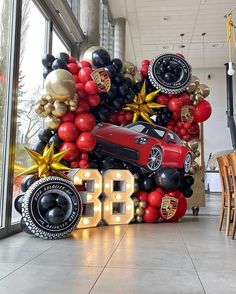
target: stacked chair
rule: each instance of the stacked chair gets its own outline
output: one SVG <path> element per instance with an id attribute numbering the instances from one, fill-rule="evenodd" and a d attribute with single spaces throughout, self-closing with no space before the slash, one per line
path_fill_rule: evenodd
<path id="1" fill-rule="evenodd" d="M 217 158 L 218 163 L 219 167 L 219 173 L 221 185 L 222 194 L 221 209 L 219 225 L 219 230 L 222 230 L 223 222 L 225 217 L 226 223 L 226 228 L 225 235 L 229 236 L 230 230 L 230 226 L 233 222 L 232 229 L 231 238 L 234 239 L 236 227 L 236 170 L 236 152 L 231 152 L 228 156 L 224 155 Z M 226 215 L 224 214 L 226 210 Z"/>

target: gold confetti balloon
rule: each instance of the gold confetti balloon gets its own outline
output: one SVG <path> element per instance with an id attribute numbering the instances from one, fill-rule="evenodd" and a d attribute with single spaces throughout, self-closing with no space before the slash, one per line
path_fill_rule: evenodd
<path id="1" fill-rule="evenodd" d="M 138 209 L 137 207 L 135 211 L 138 216 L 142 216 L 144 213 L 144 209 L 140 207 L 138 207 Z"/>
<path id="2" fill-rule="evenodd" d="M 62 69 L 58 69 L 49 73 L 45 81 L 45 89 L 46 93 L 53 97 L 54 100 L 64 101 L 68 100 L 75 95 L 75 83 L 72 74 L 66 70 Z"/>
<path id="3" fill-rule="evenodd" d="M 133 75 L 135 71 L 135 65 L 131 62 L 128 61 L 124 63 L 124 73 L 127 73 Z"/>
<path id="4" fill-rule="evenodd" d="M 147 203 L 144 201 L 140 201 L 139 206 L 140 207 L 145 209 L 147 207 Z"/>

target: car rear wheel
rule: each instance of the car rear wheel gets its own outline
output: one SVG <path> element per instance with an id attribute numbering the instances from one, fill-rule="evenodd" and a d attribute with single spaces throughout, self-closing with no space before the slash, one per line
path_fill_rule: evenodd
<path id="1" fill-rule="evenodd" d="M 152 148 L 150 153 L 148 161 L 147 166 L 149 170 L 154 171 L 158 170 L 161 165 L 162 161 L 162 152 L 160 148 L 161 147 L 156 146 Z"/>
<path id="2" fill-rule="evenodd" d="M 185 157 L 184 163 L 184 167 L 183 168 L 185 173 L 188 173 L 190 169 L 192 162 L 192 157 L 190 153 L 188 153 Z"/>

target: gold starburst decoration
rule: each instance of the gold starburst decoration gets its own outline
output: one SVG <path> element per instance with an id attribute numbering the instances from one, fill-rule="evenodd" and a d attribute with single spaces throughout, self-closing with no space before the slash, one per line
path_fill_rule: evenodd
<path id="1" fill-rule="evenodd" d="M 57 175 L 65 178 L 67 176 L 62 172 L 64 171 L 68 171 L 71 169 L 59 162 L 63 157 L 67 150 L 54 154 L 54 144 L 52 144 L 49 148 L 46 144 L 46 146 L 42 155 L 41 154 L 26 147 L 25 148 L 29 155 L 36 164 L 20 173 L 19 176 L 21 175 L 25 175 L 37 173 L 40 178 L 46 177 L 54 175 Z"/>
<path id="2" fill-rule="evenodd" d="M 134 113 L 133 118 L 133 122 L 136 122 L 138 119 L 140 117 L 146 121 L 152 124 L 154 124 L 150 116 L 155 115 L 155 112 L 152 110 L 167 106 L 152 102 L 153 100 L 157 95 L 160 91 L 160 89 L 159 89 L 148 94 L 146 94 L 146 81 L 144 81 L 140 93 L 136 94 L 134 98 L 133 103 L 127 104 L 124 110 L 128 111 L 132 111 Z"/>

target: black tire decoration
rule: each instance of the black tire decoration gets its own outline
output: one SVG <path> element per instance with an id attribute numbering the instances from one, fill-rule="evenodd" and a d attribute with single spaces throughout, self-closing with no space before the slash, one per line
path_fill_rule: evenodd
<path id="1" fill-rule="evenodd" d="M 148 74 L 150 81 L 155 88 L 160 89 L 164 93 L 171 94 L 175 94 L 183 92 L 190 82 L 191 80 L 191 67 L 184 58 L 178 55 L 174 54 L 163 54 L 158 56 L 152 60 L 149 66 Z"/>
<path id="2" fill-rule="evenodd" d="M 22 216 L 25 223 L 29 230 L 36 236 L 45 239 L 59 239 L 63 238 L 73 231 L 77 226 L 82 214 L 82 201 L 79 193 L 70 181 L 56 176 L 53 176 L 41 179 L 32 184 L 25 194 L 22 209 Z M 49 195 L 52 197 L 63 197 L 68 204 L 60 221 L 58 214 L 53 222 L 47 216 L 50 211 L 46 211 L 40 208 L 40 202 L 42 198 Z M 64 208 L 56 207 L 55 210 L 61 210 Z M 57 204 L 57 200 L 53 202 Z"/>

